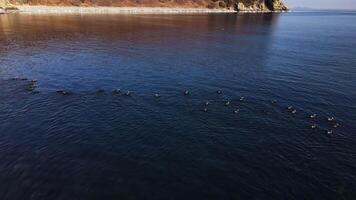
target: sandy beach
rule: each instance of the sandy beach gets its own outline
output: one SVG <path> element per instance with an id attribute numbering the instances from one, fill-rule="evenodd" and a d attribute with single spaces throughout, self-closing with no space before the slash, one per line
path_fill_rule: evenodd
<path id="1" fill-rule="evenodd" d="M 197 8 L 182 8 L 160 7 L 86 7 L 64 6 L 26 6 L 22 5 L 16 7 L 23 13 L 27 13 L 46 14 L 50 13 L 59 14 L 69 14 L 82 13 L 105 14 L 175 14 L 196 13 L 236 13 L 236 10 L 219 9 Z"/>

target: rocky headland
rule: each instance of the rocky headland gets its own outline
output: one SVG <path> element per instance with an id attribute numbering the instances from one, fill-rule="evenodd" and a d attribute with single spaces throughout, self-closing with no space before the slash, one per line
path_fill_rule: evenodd
<path id="1" fill-rule="evenodd" d="M 209 10 L 213 12 L 271 12 L 286 11 L 288 10 L 287 6 L 283 3 L 283 0 L 0 0 L 0 12 L 6 12 L 6 7 L 18 7 L 19 9 L 27 12 L 36 11 L 36 10 L 45 12 L 66 10 L 70 12 L 84 11 L 91 12 L 91 10 L 97 11 L 110 12 L 115 10 L 119 12 L 129 11 L 138 12 L 145 12 L 152 8 L 152 13 L 157 12 L 179 11 L 194 12 L 209 12 Z"/>

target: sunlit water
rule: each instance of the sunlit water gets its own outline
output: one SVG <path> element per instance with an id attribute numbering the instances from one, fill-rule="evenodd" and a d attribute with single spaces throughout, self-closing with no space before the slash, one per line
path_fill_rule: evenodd
<path id="1" fill-rule="evenodd" d="M 284 13 L 279 14 L 211 15 L 41 15 L 13 14 L 0 16 L 0 200 L 50 199 L 278 199 L 355 199 L 356 192 L 356 15 L 351 13 Z M 68 91 L 68 95 L 60 94 L 58 90 Z M 336 121 L 328 122 L 327 117 L 334 117 Z M 122 89 L 120 94 L 112 93 L 116 89 Z M 308 117 L 315 113 L 315 120 Z M 189 95 L 182 94 L 189 89 Z M 129 90 L 131 95 L 124 95 Z"/>

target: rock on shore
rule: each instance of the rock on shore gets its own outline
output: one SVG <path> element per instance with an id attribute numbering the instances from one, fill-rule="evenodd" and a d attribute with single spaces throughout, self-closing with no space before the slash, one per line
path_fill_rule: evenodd
<path id="1" fill-rule="evenodd" d="M 249 0 L 243 1 L 235 0 L 236 4 L 235 2 L 235 10 L 240 11 L 283 11 L 288 10 L 287 5 L 286 7 L 282 1 L 283 0 L 253 0 L 247 1 Z"/>
<path id="2" fill-rule="evenodd" d="M 25 5 L 35 5 L 58 6 L 73 6 L 90 7 L 94 6 L 115 7 L 159 7 L 182 8 L 200 8 L 221 9 L 241 11 L 258 11 L 262 12 L 275 11 L 284 11 L 288 9 L 283 2 L 283 0 L 27 0 Z M 14 5 L 24 5 L 22 0 L 9 0 Z"/>
<path id="3" fill-rule="evenodd" d="M 18 8 L 13 6 L 10 6 L 6 7 L 0 7 L 0 14 L 3 14 L 17 12 L 18 10 Z"/>

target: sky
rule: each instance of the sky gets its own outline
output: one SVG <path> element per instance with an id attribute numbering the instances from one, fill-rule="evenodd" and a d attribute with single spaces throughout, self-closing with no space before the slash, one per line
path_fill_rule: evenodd
<path id="1" fill-rule="evenodd" d="M 307 7 L 311 8 L 330 9 L 355 9 L 356 11 L 356 0 L 284 0 L 284 1 L 290 8 L 297 7 Z"/>

